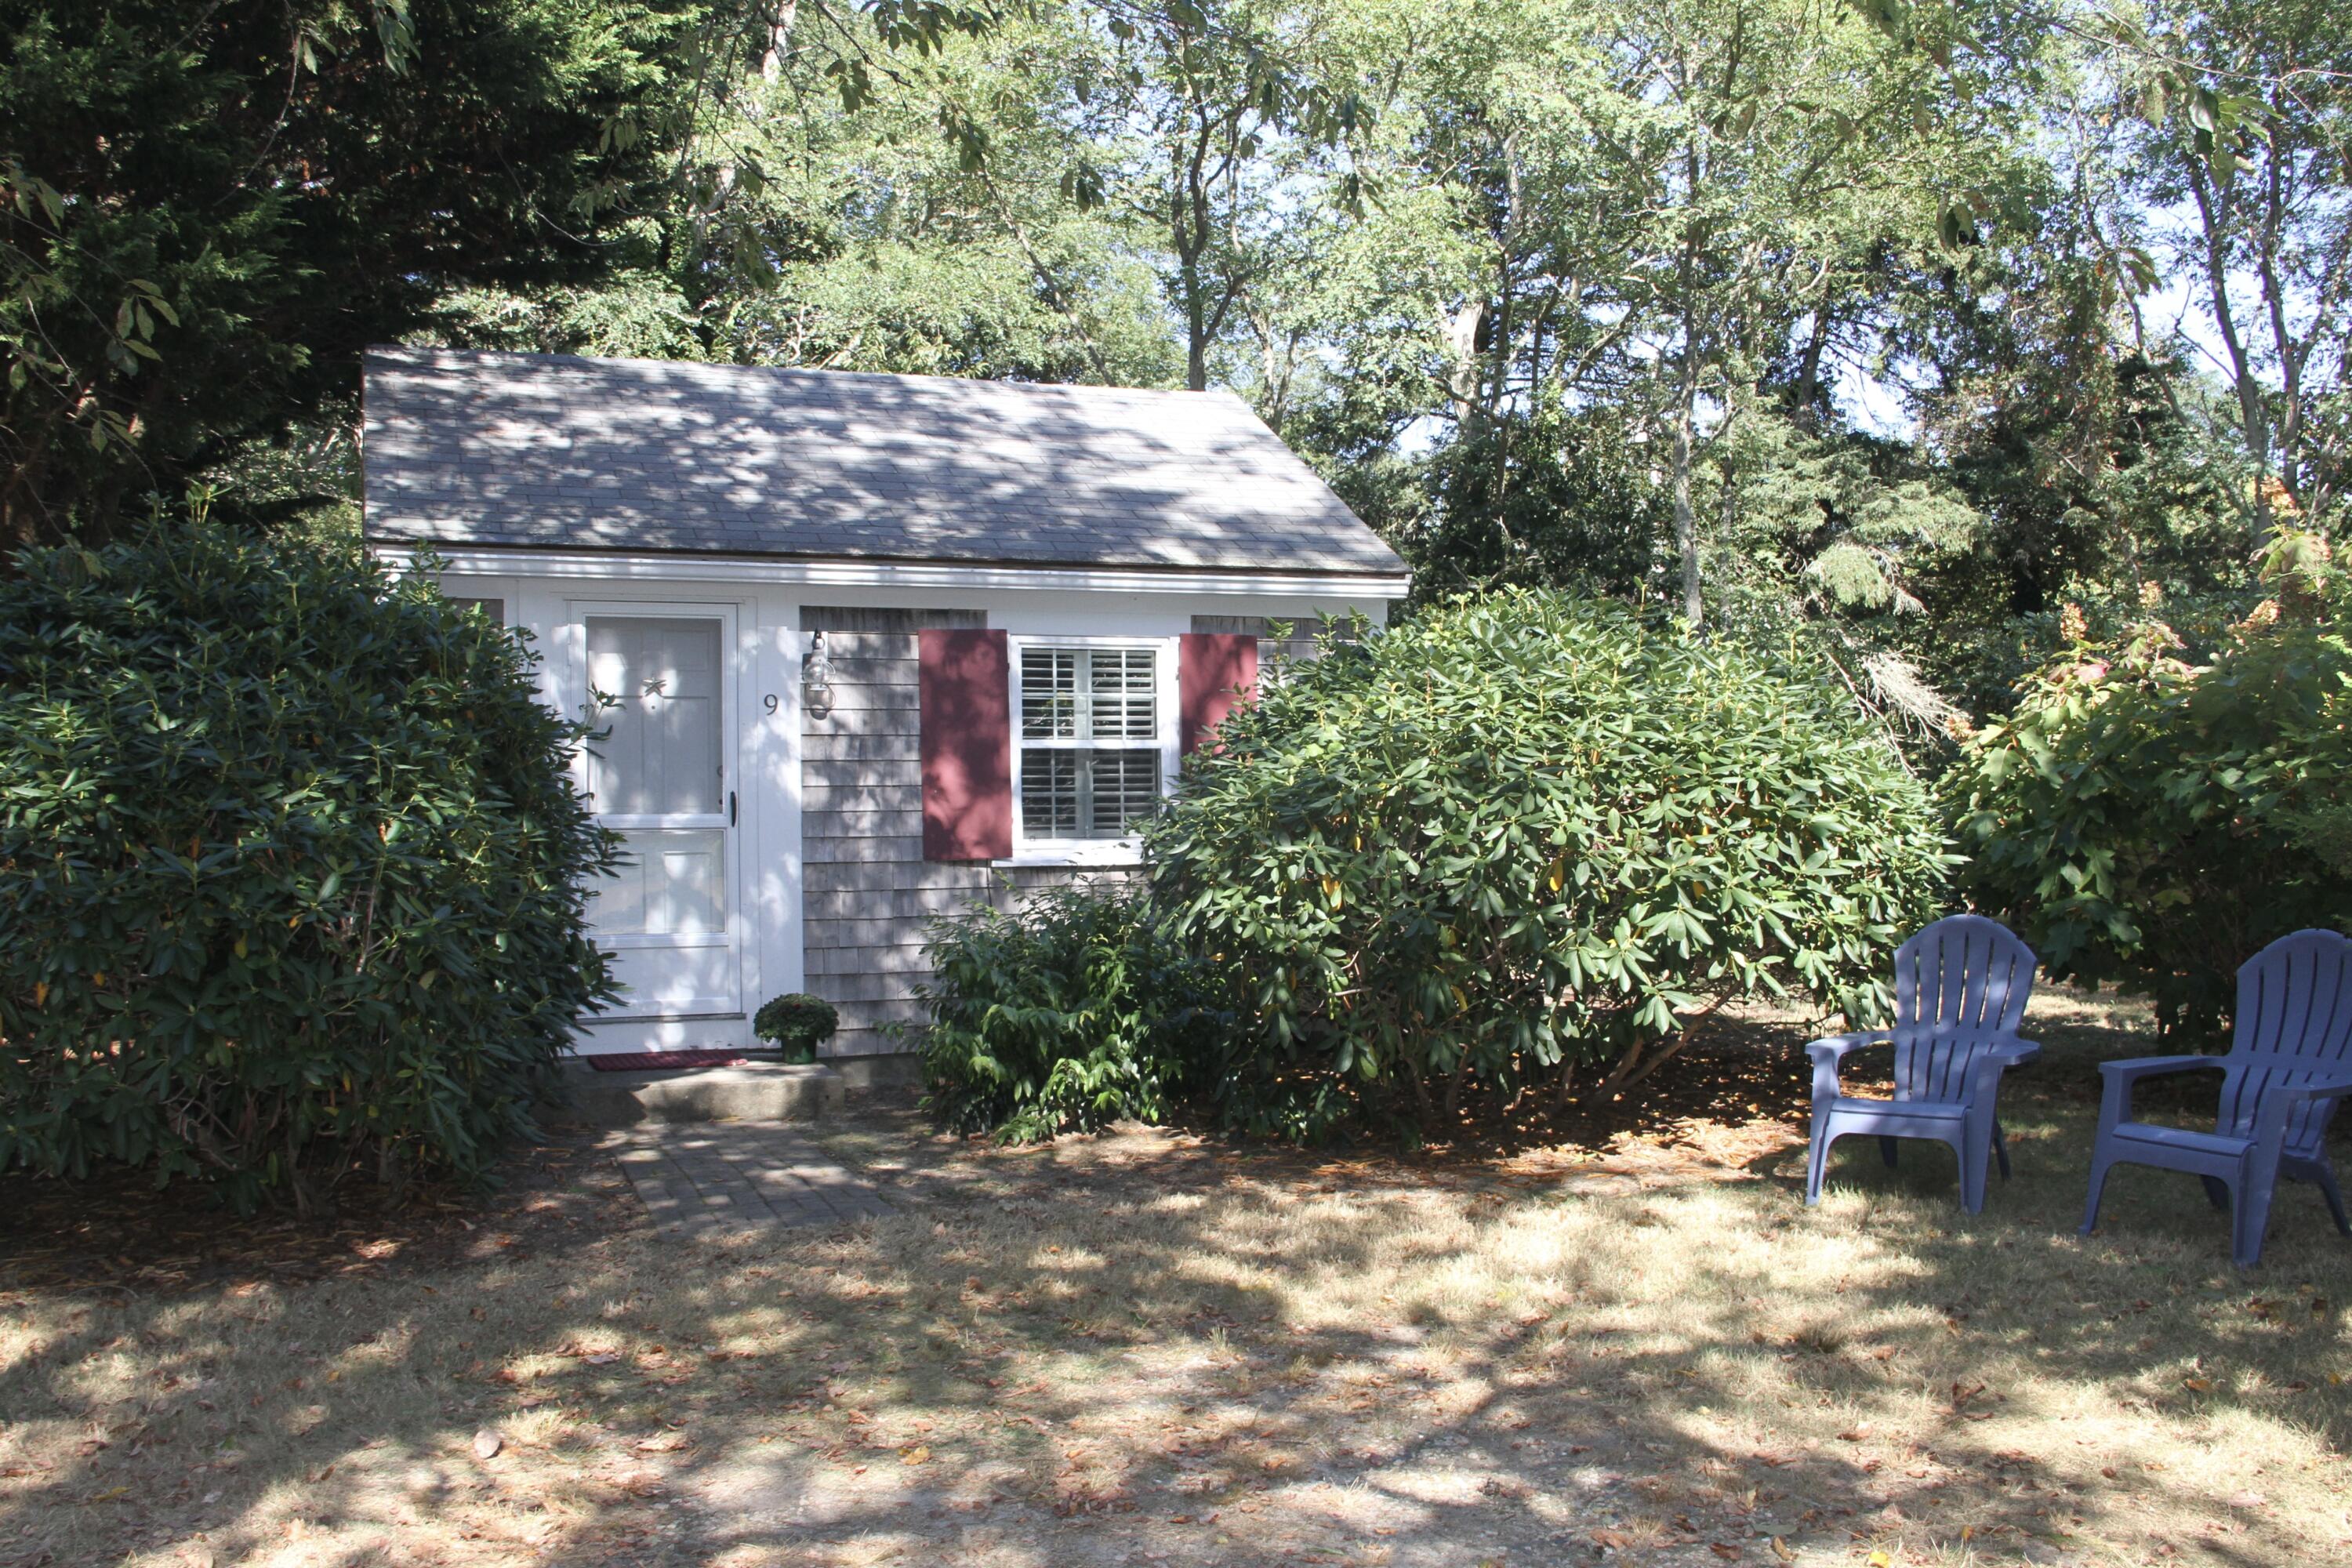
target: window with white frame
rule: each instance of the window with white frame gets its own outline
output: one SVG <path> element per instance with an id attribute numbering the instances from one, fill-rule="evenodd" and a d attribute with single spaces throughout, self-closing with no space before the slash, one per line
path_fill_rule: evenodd
<path id="1" fill-rule="evenodd" d="M 1016 814 L 1021 838 L 1030 845 L 1129 839 L 1160 806 L 1172 733 L 1160 648 L 1152 645 L 1061 645 L 1028 642 L 1018 648 L 1015 674 L 1018 709 L 1014 726 Z"/>

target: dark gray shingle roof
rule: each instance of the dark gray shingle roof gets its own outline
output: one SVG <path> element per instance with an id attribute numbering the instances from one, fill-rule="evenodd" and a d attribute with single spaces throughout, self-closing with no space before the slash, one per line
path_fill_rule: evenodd
<path id="1" fill-rule="evenodd" d="M 1235 396 L 643 361 L 387 348 L 365 358 L 365 535 L 383 543 L 500 545 L 1084 566 L 1099 565 L 1397 574 L 1403 563 Z"/>

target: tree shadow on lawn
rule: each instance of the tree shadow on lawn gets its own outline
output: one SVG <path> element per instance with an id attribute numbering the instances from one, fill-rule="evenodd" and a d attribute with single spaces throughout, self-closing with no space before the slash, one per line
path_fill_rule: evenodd
<path id="1" fill-rule="evenodd" d="M 622 1207 L 477 1258 L 412 1247 L 367 1276 L 215 1281 L 171 1292 L 74 1292 L 10 1280 L 0 1335 L 0 1563 L 1756 1563 L 2078 1561 L 2342 1562 L 2345 1334 L 2352 1259 L 2307 1192 L 2284 1192 L 2265 1268 L 2240 1277 L 2194 1183 L 2117 1175 L 2103 1236 L 2074 1240 L 2099 1057 L 2147 1050 L 2148 1042 L 2082 1019 L 2008 1100 L 2019 1169 L 1975 1219 L 1959 1213 L 1948 1158 L 1911 1156 L 1891 1173 L 1862 1140 L 1819 1211 L 1800 1206 L 1801 1148 L 1610 1188 L 1554 1176 L 1539 1153 L 1444 1165 L 1326 1158 L 1139 1130 L 1020 1152 L 931 1138 L 887 1115 L 841 1125 L 827 1146 L 865 1164 L 901 1209 L 877 1224 L 707 1246 L 663 1242 Z M 1786 1129 L 1798 1082 L 1760 1103 Z"/>

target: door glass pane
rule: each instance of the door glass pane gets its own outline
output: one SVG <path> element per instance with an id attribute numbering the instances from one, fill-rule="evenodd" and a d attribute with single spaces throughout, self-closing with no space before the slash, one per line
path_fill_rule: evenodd
<path id="1" fill-rule="evenodd" d="M 597 930 L 607 934 L 689 934 L 724 931 L 723 830 L 714 829 L 633 831 L 625 834 L 625 860 L 614 878 L 599 886 L 590 913 Z"/>
<path id="2" fill-rule="evenodd" d="M 721 810 L 719 622 L 709 619 L 591 616 L 586 623 L 589 684 L 599 703 L 596 725 L 610 734 L 590 747 L 589 783 L 595 810 L 605 815 L 709 814 Z"/>

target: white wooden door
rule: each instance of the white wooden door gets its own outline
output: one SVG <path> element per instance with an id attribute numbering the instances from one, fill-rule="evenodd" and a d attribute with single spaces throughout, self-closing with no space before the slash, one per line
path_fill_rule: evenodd
<path id="1" fill-rule="evenodd" d="M 740 904 L 736 870 L 737 807 L 728 653 L 733 645 L 731 616 L 721 611 L 652 605 L 588 609 L 583 617 L 585 682 L 595 726 L 607 733 L 588 748 L 585 784 L 599 821 L 624 835 L 627 856 L 617 875 L 600 886 L 590 910 L 598 944 L 613 954 L 626 994 L 608 1018 L 667 1018 L 740 1013 Z"/>

